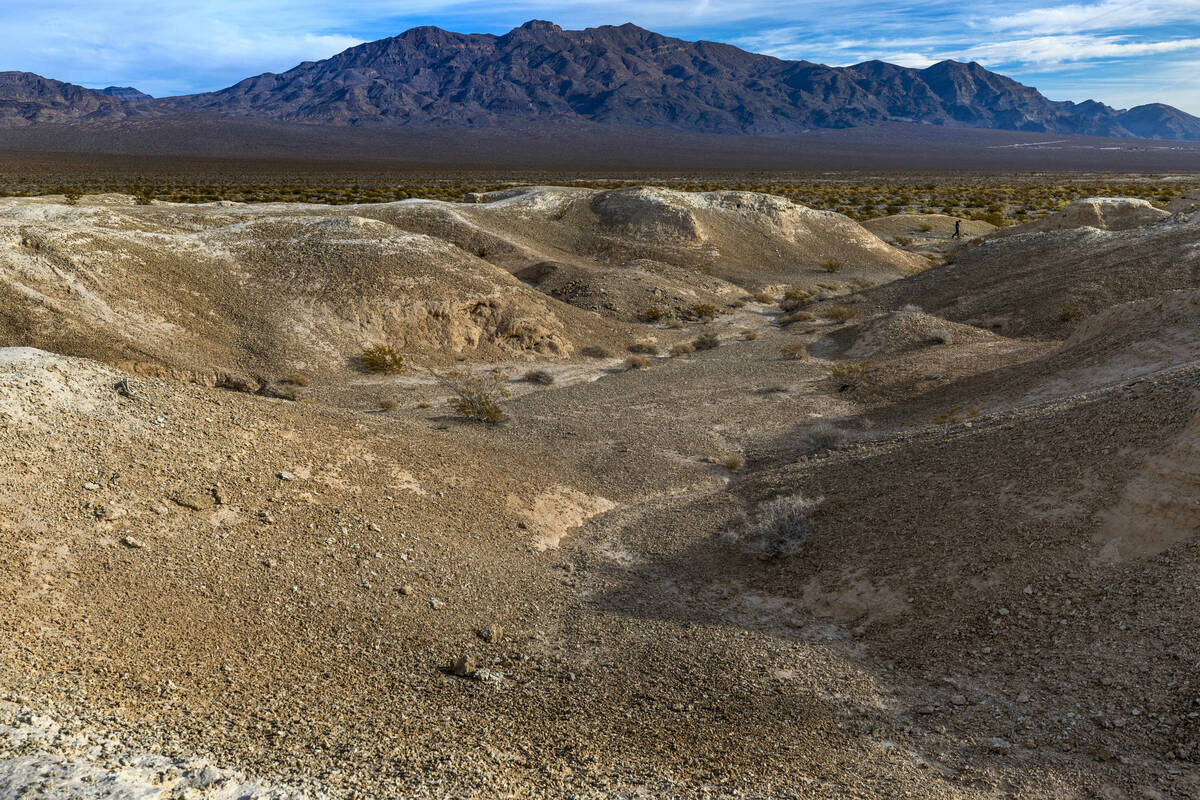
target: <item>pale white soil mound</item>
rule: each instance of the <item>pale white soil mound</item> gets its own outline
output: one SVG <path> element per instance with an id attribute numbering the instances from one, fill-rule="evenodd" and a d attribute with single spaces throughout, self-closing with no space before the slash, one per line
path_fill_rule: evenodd
<path id="1" fill-rule="evenodd" d="M 1065 208 L 1045 218 L 1023 225 L 1003 229 L 995 235 L 1000 236 L 1020 235 L 1033 232 L 1066 230 L 1083 227 L 1117 231 L 1143 227 L 1155 224 L 1170 216 L 1170 212 L 1156 208 L 1146 200 L 1138 198 L 1087 198 L 1073 201 Z"/>
<path id="2" fill-rule="evenodd" d="M 1200 220 L 1193 222 L 1177 222 L 1121 231 L 1104 231 L 1089 227 L 1060 231 L 1045 231 L 1029 235 L 987 239 L 975 247 L 959 252 L 952 262 L 904 280 L 862 292 L 863 301 L 884 309 L 898 309 L 911 302 L 938 316 L 995 331 L 1005 335 L 1066 337 L 1081 319 L 1111 306 L 1158 295 L 1166 291 L 1188 288 L 1200 284 Z"/>

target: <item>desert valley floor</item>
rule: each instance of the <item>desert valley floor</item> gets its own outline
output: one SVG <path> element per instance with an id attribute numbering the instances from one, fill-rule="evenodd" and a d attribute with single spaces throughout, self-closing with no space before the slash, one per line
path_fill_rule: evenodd
<path id="1" fill-rule="evenodd" d="M 446 201 L 343 205 L 139 202 L 118 194 L 0 198 L 0 798 L 48 798 L 1090 798 L 1144 800 L 1200 797 L 1200 194 L 1157 208 L 1140 199 L 1087 199 L 1024 227 L 966 221 L 959 241 L 950 216 L 902 214 L 863 222 L 752 192 L 530 187 Z M 505 423 L 463 420 L 448 407 L 447 381 L 509 396 Z M 403 357 L 396 370 L 370 371 L 371 354 Z"/>

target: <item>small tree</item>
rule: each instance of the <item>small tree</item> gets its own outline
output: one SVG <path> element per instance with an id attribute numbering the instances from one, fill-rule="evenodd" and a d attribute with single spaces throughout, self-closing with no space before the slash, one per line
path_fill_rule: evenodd
<path id="1" fill-rule="evenodd" d="M 501 423 L 509 419 L 503 403 L 511 394 L 503 384 L 503 378 L 497 374 L 477 375 L 465 370 L 460 370 L 442 373 L 431 370 L 430 373 L 439 384 L 453 394 L 449 401 L 449 405 L 458 415 L 471 420 L 493 424 Z"/>

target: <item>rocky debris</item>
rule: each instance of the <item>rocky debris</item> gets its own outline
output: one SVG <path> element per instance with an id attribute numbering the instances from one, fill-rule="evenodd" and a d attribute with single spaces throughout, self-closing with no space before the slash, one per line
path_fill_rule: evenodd
<path id="1" fill-rule="evenodd" d="M 132 549 L 141 549 L 145 547 L 145 544 L 139 539 L 127 535 L 120 540 L 122 544 Z"/>
<path id="2" fill-rule="evenodd" d="M 284 470 L 277 473 L 277 478 L 282 481 L 289 482 L 293 481 L 297 478 L 294 474 L 288 471 Z"/>
<path id="3" fill-rule="evenodd" d="M 113 505 L 104 505 L 95 509 L 95 515 L 97 519 L 104 521 L 113 521 L 121 518 L 127 515 L 127 510 L 119 506 Z"/>
<path id="4" fill-rule="evenodd" d="M 477 661 L 471 656 L 464 654 L 455 657 L 450 664 L 450 670 L 456 675 L 465 677 L 469 677 L 475 675 L 477 668 Z"/>
<path id="5" fill-rule="evenodd" d="M 504 636 L 504 628 L 498 624 L 487 624 L 479 631 L 479 635 L 485 642 L 492 643 L 498 643 Z"/>

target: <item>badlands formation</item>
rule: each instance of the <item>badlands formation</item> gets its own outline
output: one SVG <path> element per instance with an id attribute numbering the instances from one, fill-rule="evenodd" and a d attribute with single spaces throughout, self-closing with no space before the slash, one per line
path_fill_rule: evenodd
<path id="1" fill-rule="evenodd" d="M 761 194 L 537 187 L 470 197 L 467 203 L 412 201 L 370 206 L 137 204 L 122 196 L 0 199 L 0 797 L 375 798 L 390 797 L 1193 798 L 1200 788 L 1200 213 L 1091 199 L 1050 220 L 994 233 L 937 217 L 856 222 Z M 506 423 L 461 420 L 447 406 L 446 371 L 475 374 L 508 392 Z M 397 373 L 364 370 L 363 351 L 383 344 L 404 357 Z"/>

